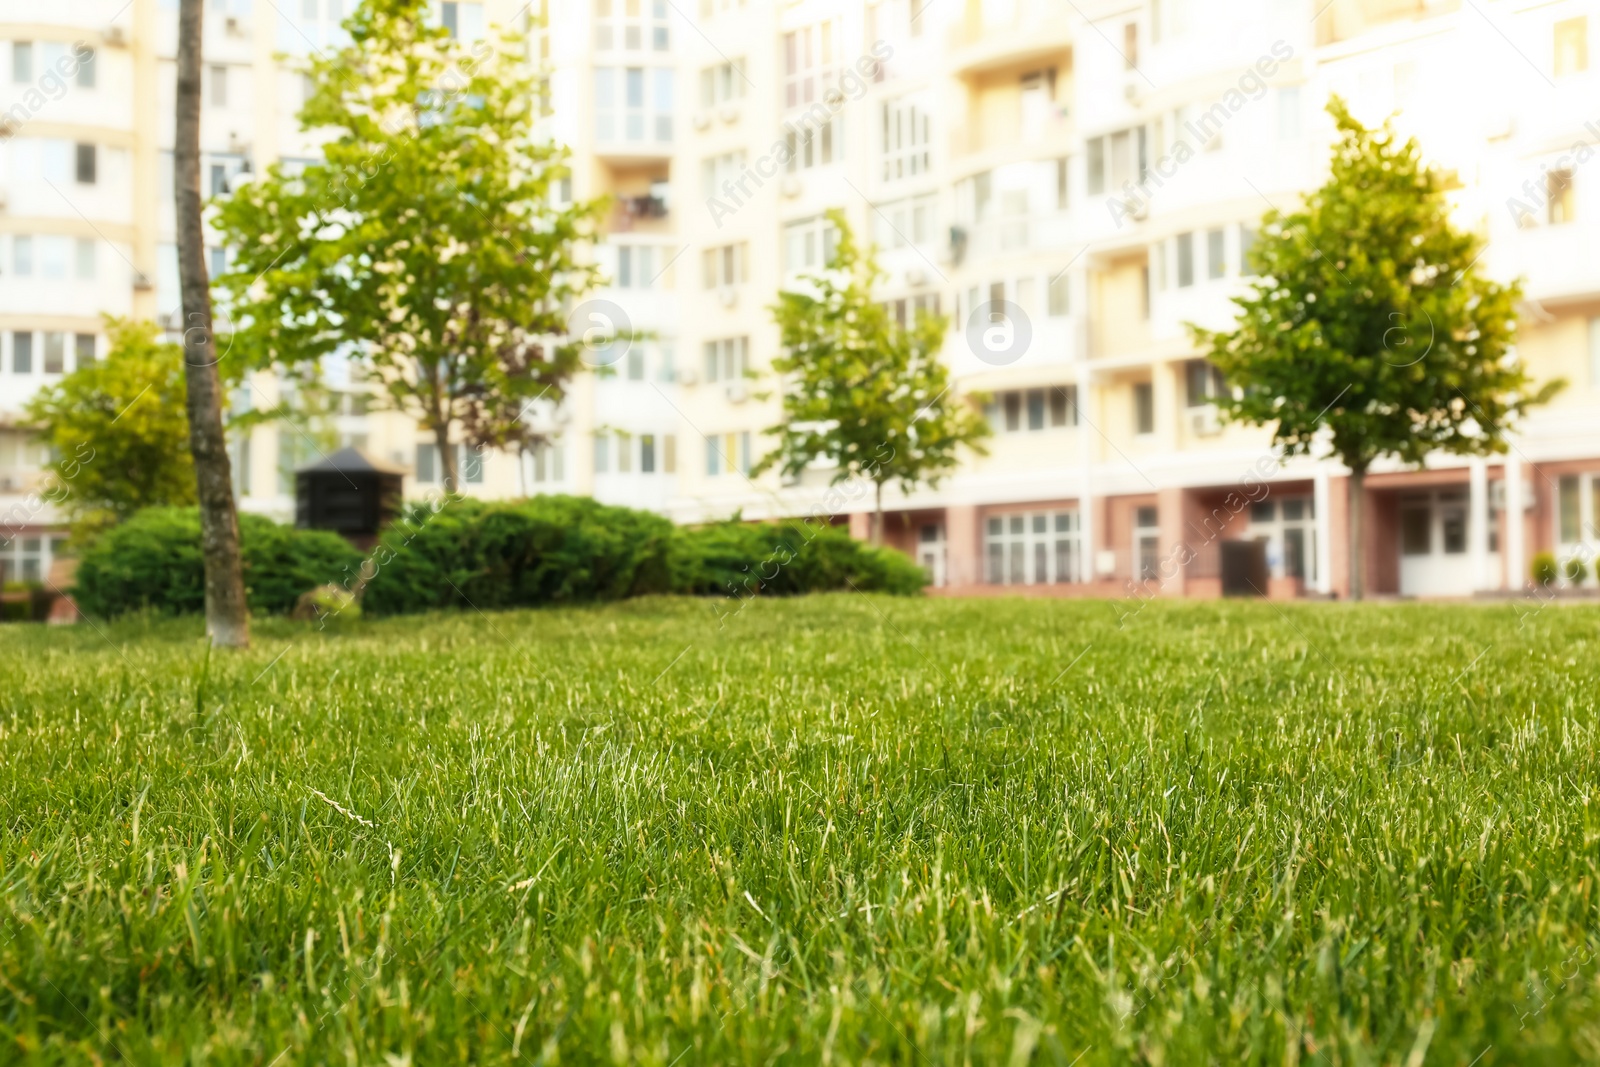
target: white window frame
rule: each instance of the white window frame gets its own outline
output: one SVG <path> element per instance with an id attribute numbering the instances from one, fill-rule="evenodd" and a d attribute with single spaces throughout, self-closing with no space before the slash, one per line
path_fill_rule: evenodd
<path id="1" fill-rule="evenodd" d="M 882 102 L 878 134 L 882 180 L 886 182 L 901 180 L 927 174 L 931 169 L 931 115 L 926 109 L 919 95 L 909 95 Z"/>
<path id="2" fill-rule="evenodd" d="M 1083 542 L 1080 515 L 1077 509 L 1010 512 L 986 516 L 984 527 L 984 578 L 987 585 L 1030 585 L 1069 584 L 1081 581 Z"/>

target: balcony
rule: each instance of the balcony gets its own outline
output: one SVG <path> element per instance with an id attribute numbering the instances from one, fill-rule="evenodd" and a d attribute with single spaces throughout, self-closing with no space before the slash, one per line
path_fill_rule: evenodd
<path id="1" fill-rule="evenodd" d="M 951 28 L 949 48 L 953 69 L 957 75 L 969 77 L 999 68 L 1046 58 L 1069 50 L 1072 43 L 1072 6 L 1057 0 L 965 0 L 965 9 Z"/>

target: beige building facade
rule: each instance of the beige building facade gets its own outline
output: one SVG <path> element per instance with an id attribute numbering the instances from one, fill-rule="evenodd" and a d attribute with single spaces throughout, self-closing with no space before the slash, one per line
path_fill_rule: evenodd
<path id="1" fill-rule="evenodd" d="M 792 484 L 748 476 L 779 419 L 774 294 L 823 264 L 833 239 L 824 213 L 838 207 L 880 251 L 884 300 L 898 316 L 933 310 L 952 320 L 945 354 L 963 399 L 985 398 L 994 439 L 940 487 L 887 497 L 889 535 L 951 593 L 1343 595 L 1350 588 L 1346 473 L 1335 462 L 1277 457 L 1262 432 L 1219 425 L 1209 401 L 1221 386 L 1193 348 L 1185 323 L 1222 326 L 1248 278 L 1245 253 L 1268 206 L 1288 207 L 1323 178 L 1332 128 L 1322 104 L 1336 92 L 1367 122 L 1389 115 L 1459 178 L 1458 221 L 1488 238 L 1481 269 L 1527 283 L 1518 353 L 1539 378 L 1566 378 L 1568 389 L 1521 427 L 1507 456 L 1381 469 L 1368 480 L 1366 587 L 1378 593 L 1444 597 L 1523 588 L 1534 552 L 1592 558 L 1600 545 L 1600 263 L 1600 6 L 1588 1 L 1154 0 L 1068 4 L 1054 0 L 590 0 L 582 3 L 438 3 L 435 15 L 462 37 L 513 24 L 548 75 L 550 107 L 541 132 L 573 149 L 570 196 L 612 198 L 605 240 L 593 250 L 609 281 L 574 313 L 579 330 L 629 328 L 638 339 L 603 350 L 560 408 L 530 413 L 553 443 L 533 454 L 467 456 L 464 492 L 494 498 L 563 491 L 660 511 L 682 522 L 811 514 L 864 531 L 870 493 L 817 469 Z M 57 517 L 29 503 L 40 459 L 18 417 L 28 394 L 103 347 L 101 312 L 170 321 L 177 306 L 170 168 L 175 2 L 84 0 L 42 19 L 37 6 L 0 0 L 0 81 L 12 102 L 0 151 L 0 507 L 13 534 L 0 554 L 10 577 L 48 573 Z M 293 120 L 304 91 L 295 58 L 338 43 L 341 0 L 220 0 L 207 6 L 206 180 L 219 195 L 274 162 L 314 160 L 317 146 Z M 436 488 L 440 468 L 428 437 L 403 415 L 376 411 L 344 368 L 333 366 L 331 407 L 314 428 L 264 425 L 234 444 L 241 506 L 288 518 L 292 469 L 337 444 L 408 467 L 414 496 Z M 262 374 L 234 398 L 235 407 L 277 403 L 277 384 Z"/>

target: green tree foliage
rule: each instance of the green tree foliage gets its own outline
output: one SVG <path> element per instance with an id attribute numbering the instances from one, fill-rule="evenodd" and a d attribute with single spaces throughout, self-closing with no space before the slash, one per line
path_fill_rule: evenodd
<path id="1" fill-rule="evenodd" d="M 349 46 L 311 61 L 312 92 L 300 116 L 303 128 L 328 134 L 323 161 L 295 171 L 280 165 L 219 204 L 217 226 L 238 260 L 219 281 L 237 331 L 233 342 L 253 365 L 311 365 L 334 351 L 352 353 L 373 371 L 390 405 L 414 415 L 435 434 L 448 485 L 457 484 L 453 424 L 472 445 L 507 448 L 528 443 L 522 415 L 536 397 L 556 401 L 578 362 L 578 346 L 567 337 L 564 306 L 591 285 L 595 270 L 575 260 L 574 246 L 591 236 L 603 205 L 597 201 L 558 207 L 551 200 L 552 185 L 567 174 L 565 149 L 535 139 L 533 127 L 540 98 L 527 72 L 522 41 L 502 33 L 468 46 L 434 23 L 427 0 L 367 0 L 347 22 Z"/>
<path id="2" fill-rule="evenodd" d="M 948 325 L 944 318 L 920 313 L 910 326 L 900 326 L 874 298 L 872 289 L 883 276 L 871 252 L 861 252 L 842 210 L 828 214 L 839 235 L 825 272 L 808 278 L 811 291 L 781 291 L 772 312 L 780 329 L 783 355 L 773 360 L 773 368 L 784 375 L 783 422 L 767 431 L 779 439 L 776 448 L 759 462 L 756 473 L 775 468 L 795 477 L 818 458 L 837 464 L 834 482 L 863 477 L 874 484 L 873 541 L 881 543 L 883 532 L 882 490 L 892 480 L 908 491 L 918 484 L 935 485 L 958 464 L 962 445 L 982 454 L 989 427 L 967 402 L 951 394 L 948 369 L 939 357 Z"/>
<path id="3" fill-rule="evenodd" d="M 178 345 L 158 341 L 153 324 L 108 319 L 109 348 L 105 359 L 77 369 L 39 391 L 26 406 L 27 417 L 52 453 L 50 498 L 67 514 L 78 542 L 148 506 L 193 504 L 196 490 L 185 405 L 186 390 L 182 352 Z"/>
<path id="4" fill-rule="evenodd" d="M 1451 225 L 1451 176 L 1426 163 L 1415 139 L 1401 140 L 1389 124 L 1367 129 L 1336 96 L 1327 105 L 1338 131 L 1329 178 L 1296 212 L 1268 212 L 1251 259 L 1258 276 L 1247 294 L 1237 298 L 1238 318 L 1232 330 L 1214 332 L 1192 327 L 1196 339 L 1237 392 L 1217 400 L 1224 414 L 1238 422 L 1273 426 L 1274 442 L 1290 455 L 1311 453 L 1322 439 L 1350 471 L 1352 596 L 1361 596 L 1362 497 L 1366 472 L 1380 456 L 1418 465 L 1431 453 L 1482 454 L 1506 451 L 1505 433 L 1517 419 L 1561 387 L 1559 381 L 1537 389 L 1512 354 L 1520 286 L 1498 284 L 1474 270 L 1484 241 Z"/>

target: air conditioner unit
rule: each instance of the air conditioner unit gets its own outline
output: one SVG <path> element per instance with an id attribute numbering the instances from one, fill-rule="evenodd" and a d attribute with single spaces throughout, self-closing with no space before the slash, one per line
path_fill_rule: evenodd
<path id="1" fill-rule="evenodd" d="M 790 198 L 799 196 L 803 187 L 800 179 L 794 175 L 786 175 L 781 183 L 780 189 L 783 195 Z"/>
<path id="2" fill-rule="evenodd" d="M 133 277 L 133 287 L 135 291 L 144 292 L 150 291 L 154 289 L 154 284 L 148 274 L 142 271 L 135 271 Z"/>
<path id="3" fill-rule="evenodd" d="M 1188 410 L 1188 424 L 1191 435 L 1197 437 L 1211 437 L 1220 434 L 1222 426 L 1218 411 L 1214 406 L 1207 405 Z"/>
<path id="4" fill-rule="evenodd" d="M 747 384 L 742 381 L 734 381 L 727 384 L 725 394 L 728 401 L 733 404 L 743 404 L 749 397 L 749 390 Z"/>
<path id="5" fill-rule="evenodd" d="M 120 25 L 110 25 L 103 31 L 102 38 L 107 45 L 114 47 L 124 47 L 127 42 L 126 30 Z"/>
<path id="6" fill-rule="evenodd" d="M 712 120 L 710 113 L 705 111 L 699 111 L 694 114 L 691 120 L 692 124 L 696 130 L 705 130 L 710 127 Z"/>
<path id="7" fill-rule="evenodd" d="M 733 308 L 737 302 L 737 290 L 732 286 L 722 286 L 718 292 L 718 297 L 721 304 L 727 308 Z"/>
<path id="8" fill-rule="evenodd" d="M 840 106 L 844 103 L 845 99 L 843 92 L 837 88 L 830 88 L 824 93 L 823 102 L 830 107 L 836 108 Z"/>
<path id="9" fill-rule="evenodd" d="M 244 25 L 241 19 L 235 16 L 229 16 L 225 21 L 225 28 L 227 33 L 232 36 L 244 36 Z"/>
<path id="10" fill-rule="evenodd" d="M 722 121 L 729 124 L 736 122 L 739 118 L 740 112 L 739 106 L 734 103 L 724 103 L 718 113 Z"/>
<path id="11" fill-rule="evenodd" d="M 237 131 L 230 131 L 228 137 L 228 152 L 235 155 L 248 156 L 250 149 L 250 145 L 241 138 Z"/>

